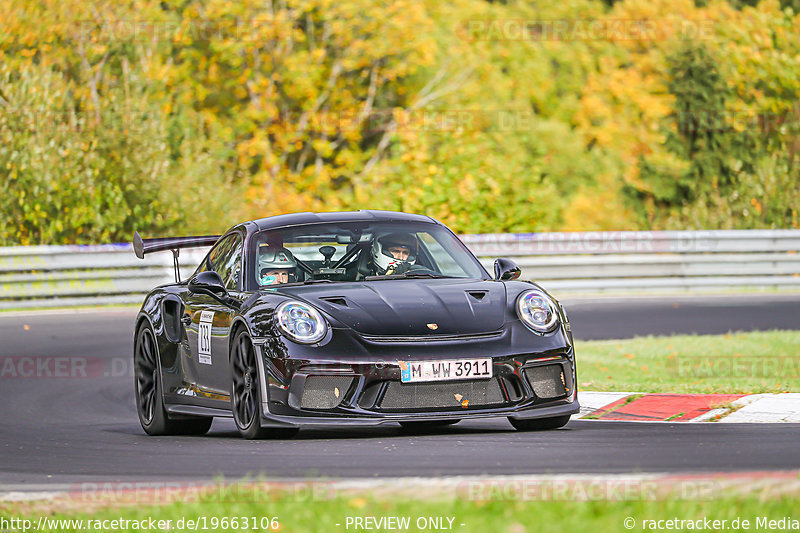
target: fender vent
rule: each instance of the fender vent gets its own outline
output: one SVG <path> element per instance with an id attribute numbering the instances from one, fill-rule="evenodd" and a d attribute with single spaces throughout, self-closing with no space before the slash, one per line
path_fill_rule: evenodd
<path id="1" fill-rule="evenodd" d="M 487 294 L 487 292 L 485 291 L 467 291 L 468 294 L 473 298 L 478 301 L 482 301 Z"/>
<path id="2" fill-rule="evenodd" d="M 176 344 L 181 342 L 183 336 L 182 327 L 180 320 L 184 311 L 184 303 L 175 296 L 170 296 L 162 301 L 164 328 L 165 335 L 169 341 Z"/>

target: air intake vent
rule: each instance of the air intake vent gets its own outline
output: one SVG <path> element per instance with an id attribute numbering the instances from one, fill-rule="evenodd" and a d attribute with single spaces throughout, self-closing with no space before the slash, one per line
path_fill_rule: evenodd
<path id="1" fill-rule="evenodd" d="M 347 303 L 344 297 L 322 297 L 321 300 L 337 305 L 347 307 Z"/>
<path id="2" fill-rule="evenodd" d="M 473 298 L 478 301 L 482 301 L 487 294 L 487 292 L 485 291 L 467 291 L 468 294 Z"/>
<path id="3" fill-rule="evenodd" d="M 394 381 L 389 383 L 380 406 L 383 411 L 406 411 L 416 409 L 453 409 L 462 410 L 474 407 L 494 405 L 499 405 L 505 403 L 502 391 L 497 379 L 436 383 L 404 384 Z"/>
<path id="4" fill-rule="evenodd" d="M 549 365 L 534 367 L 525 370 L 525 375 L 534 392 L 538 398 L 547 399 L 551 399 L 566 396 L 566 388 L 562 365 L 558 364 Z"/>
<path id="5" fill-rule="evenodd" d="M 305 380 L 301 402 L 301 408 L 306 409 L 332 409 L 339 405 L 343 400 L 353 380 L 351 376 L 310 376 Z"/>

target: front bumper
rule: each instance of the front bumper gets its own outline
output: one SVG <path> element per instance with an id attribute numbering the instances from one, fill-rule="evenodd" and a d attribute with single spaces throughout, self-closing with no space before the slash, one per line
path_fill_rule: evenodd
<path id="1" fill-rule="evenodd" d="M 285 346 L 281 339 L 264 339 L 256 343 L 262 356 L 257 358 L 260 365 L 263 426 L 288 427 L 307 425 L 360 425 L 371 426 L 398 422 L 497 417 L 524 419 L 556 417 L 578 413 L 580 407 L 577 401 L 575 361 L 571 343 L 566 336 L 555 334 L 534 353 L 508 353 L 515 343 L 509 342 L 510 330 L 489 341 L 485 339 L 420 346 L 345 346 L 347 355 L 322 357 Z M 401 384 L 398 360 L 422 360 L 482 357 L 492 354 L 493 377 L 487 380 L 431 382 L 419 384 Z M 336 350 L 334 345 L 327 348 L 326 355 Z"/>
<path id="2" fill-rule="evenodd" d="M 579 402 L 575 399 L 558 405 L 544 406 L 522 410 L 514 409 L 488 410 L 455 413 L 449 412 L 391 415 L 376 417 L 351 416 L 319 417 L 279 415 L 266 412 L 262 414 L 262 427 L 337 426 L 374 426 L 402 422 L 445 420 L 451 419 L 455 420 L 502 417 L 508 417 L 518 419 L 531 419 L 556 417 L 575 414 L 579 412 L 580 408 Z"/>

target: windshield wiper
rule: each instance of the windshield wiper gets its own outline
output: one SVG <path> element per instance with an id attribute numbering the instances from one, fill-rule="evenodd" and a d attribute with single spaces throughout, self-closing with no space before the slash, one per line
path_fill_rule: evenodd
<path id="1" fill-rule="evenodd" d="M 280 284 L 267 285 L 259 287 L 259 290 L 267 290 L 272 291 L 280 289 L 287 287 L 296 287 L 302 285 L 307 285 L 319 283 L 333 283 L 337 281 L 326 279 L 308 279 L 310 280 L 292 282 Z"/>
<path id="2" fill-rule="evenodd" d="M 431 273 L 407 272 L 400 275 L 400 277 L 407 278 L 430 278 L 434 279 L 441 278 L 450 278 L 454 276 L 449 276 L 441 274 Z"/>
<path id="3" fill-rule="evenodd" d="M 411 272 L 407 272 L 402 274 L 379 275 L 373 276 L 368 276 L 363 279 L 366 281 L 386 280 L 395 279 L 405 279 L 424 278 L 435 279 L 452 278 L 454 277 L 435 273 Z"/>

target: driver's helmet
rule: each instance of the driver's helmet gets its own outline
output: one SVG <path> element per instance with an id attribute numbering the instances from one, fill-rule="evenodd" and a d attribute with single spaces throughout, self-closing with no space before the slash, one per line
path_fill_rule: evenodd
<path id="1" fill-rule="evenodd" d="M 418 245 L 416 237 L 407 233 L 391 233 L 378 237 L 373 241 L 372 252 L 373 261 L 379 274 L 384 274 L 388 272 L 397 272 L 398 269 L 407 269 L 416 259 L 418 251 Z M 408 249 L 408 257 L 404 259 L 395 257 L 390 250 L 399 247 Z"/>
<path id="2" fill-rule="evenodd" d="M 259 274 L 258 279 L 260 285 L 270 285 L 276 283 L 275 277 L 267 274 L 271 271 L 287 269 L 288 275 L 288 282 L 296 281 L 296 270 L 297 264 L 292 254 L 287 249 L 267 246 L 263 246 L 259 251 L 258 264 L 258 270 Z"/>

